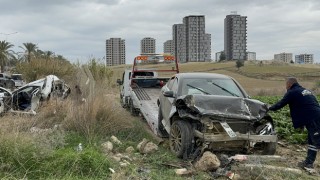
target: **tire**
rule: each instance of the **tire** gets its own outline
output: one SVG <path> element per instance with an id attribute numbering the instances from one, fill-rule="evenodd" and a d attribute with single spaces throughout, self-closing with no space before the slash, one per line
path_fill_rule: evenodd
<path id="1" fill-rule="evenodd" d="M 134 116 L 138 116 L 139 114 L 135 108 L 134 107 L 133 102 L 130 98 L 129 102 L 129 106 L 131 115 Z"/>
<path id="2" fill-rule="evenodd" d="M 276 151 L 277 142 L 262 142 L 260 143 L 262 144 L 258 143 L 262 149 L 262 150 L 261 154 L 264 155 L 274 155 Z M 268 124 L 272 126 L 272 127 L 270 131 L 264 131 L 264 133 L 258 133 L 261 135 L 265 135 L 274 134 L 274 130 L 273 123 L 272 123 L 268 121 L 267 122 L 266 124 Z M 265 125 L 262 125 L 260 129 L 258 126 L 258 130 L 261 131 L 263 130 L 261 129 L 263 129 Z"/>
<path id="3" fill-rule="evenodd" d="M 158 116 L 158 134 L 160 137 L 165 138 L 169 137 L 169 135 L 163 125 L 161 121 L 162 121 L 163 117 L 160 104 L 159 103 Z"/>
<path id="4" fill-rule="evenodd" d="M 192 142 L 194 138 L 191 126 L 192 125 L 188 122 L 180 120 L 176 120 L 171 126 L 170 131 L 169 141 L 170 149 L 178 158 L 188 158 L 191 153 L 193 144 L 192 143 Z"/>
<path id="5" fill-rule="evenodd" d="M 125 104 L 122 99 L 123 99 L 123 97 L 120 93 L 120 103 L 121 107 L 125 108 L 126 107 Z"/>
<path id="6" fill-rule="evenodd" d="M 276 151 L 277 142 L 267 142 L 269 143 L 264 143 L 264 148 L 262 152 L 262 155 L 274 155 Z"/>

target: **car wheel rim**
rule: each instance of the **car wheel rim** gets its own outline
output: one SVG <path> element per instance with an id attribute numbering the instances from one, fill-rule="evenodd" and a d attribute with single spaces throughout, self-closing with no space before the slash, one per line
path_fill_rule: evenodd
<path id="1" fill-rule="evenodd" d="M 182 141 L 181 132 L 180 128 L 176 125 L 173 125 L 173 126 L 170 132 L 171 139 L 170 140 L 170 145 L 173 151 L 177 153 L 177 152 L 181 151 L 182 145 Z"/>

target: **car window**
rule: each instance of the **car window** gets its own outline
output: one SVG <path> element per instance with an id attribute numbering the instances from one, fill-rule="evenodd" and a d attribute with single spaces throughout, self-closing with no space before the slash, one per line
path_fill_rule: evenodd
<path id="1" fill-rule="evenodd" d="M 171 78 L 167 83 L 168 90 L 169 88 L 171 91 L 173 83 L 174 79 L 175 78 Z"/>
<path id="2" fill-rule="evenodd" d="M 172 81 L 172 86 L 171 90 L 174 92 L 177 92 L 178 86 L 178 79 L 176 78 L 172 80 L 173 82 Z"/>
<path id="3" fill-rule="evenodd" d="M 220 78 L 191 78 L 189 79 L 184 79 L 184 81 L 182 84 L 182 89 L 181 94 L 183 95 L 198 94 L 209 95 L 213 95 L 232 96 L 243 97 L 243 93 L 242 92 L 237 85 L 232 79 Z"/>

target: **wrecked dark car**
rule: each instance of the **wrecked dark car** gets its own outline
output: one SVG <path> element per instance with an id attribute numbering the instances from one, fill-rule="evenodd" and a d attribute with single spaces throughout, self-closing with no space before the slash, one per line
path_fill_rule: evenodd
<path id="1" fill-rule="evenodd" d="M 276 149 L 277 139 L 272 118 L 267 113 L 267 105 L 257 100 L 251 99 L 237 81 L 225 75 L 209 73 L 180 73 L 171 78 L 166 85 L 162 88 L 159 100 L 158 131 L 164 137 L 169 137 L 170 150 L 180 158 L 189 156 L 197 152 L 201 152 L 207 149 L 214 151 L 227 151 L 248 152 L 252 150 L 260 151 L 263 154 L 274 154 Z"/>

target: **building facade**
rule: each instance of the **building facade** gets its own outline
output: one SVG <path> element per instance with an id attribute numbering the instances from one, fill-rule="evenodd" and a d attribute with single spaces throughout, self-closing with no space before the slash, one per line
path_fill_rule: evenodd
<path id="1" fill-rule="evenodd" d="M 185 29 L 185 25 L 183 24 L 174 24 L 172 30 L 173 39 L 174 53 L 175 59 L 179 62 L 187 62 L 186 59 L 186 40 L 185 35 L 186 37 Z"/>
<path id="2" fill-rule="evenodd" d="M 274 56 L 274 60 L 280 61 L 288 63 L 291 63 L 292 61 L 292 57 L 293 57 L 292 53 L 288 53 L 282 52 L 284 53 L 276 54 Z"/>
<path id="3" fill-rule="evenodd" d="M 173 40 L 166 40 L 168 41 L 164 42 L 163 49 L 163 51 L 165 54 L 174 55 L 174 49 Z"/>
<path id="4" fill-rule="evenodd" d="M 156 52 L 156 40 L 154 38 L 148 37 L 146 37 L 142 39 L 140 43 L 140 53 L 143 54 L 155 54 Z"/>
<path id="5" fill-rule="evenodd" d="M 295 58 L 295 63 L 304 64 L 313 64 L 314 62 L 314 55 L 312 54 L 299 54 L 301 55 L 296 55 Z"/>
<path id="6" fill-rule="evenodd" d="M 246 53 L 247 59 L 245 60 L 256 60 L 256 52 L 248 52 Z"/>
<path id="7" fill-rule="evenodd" d="M 109 66 L 113 66 L 123 64 L 127 63 L 125 61 L 126 56 L 125 49 L 125 40 L 120 38 L 111 38 L 106 40 L 106 65 Z"/>
<path id="8" fill-rule="evenodd" d="M 202 15 L 197 16 L 193 15 L 183 17 L 183 24 L 173 24 L 173 33 L 174 54 L 179 62 L 200 62 L 211 61 L 211 34 L 205 33 L 205 17 Z"/>
<path id="9" fill-rule="evenodd" d="M 231 14 L 233 15 L 227 15 L 225 19 L 224 20 L 224 50 L 226 57 L 227 60 L 245 60 L 247 59 L 246 55 L 247 49 L 247 18 L 246 16 L 242 16 L 235 14 Z"/>

